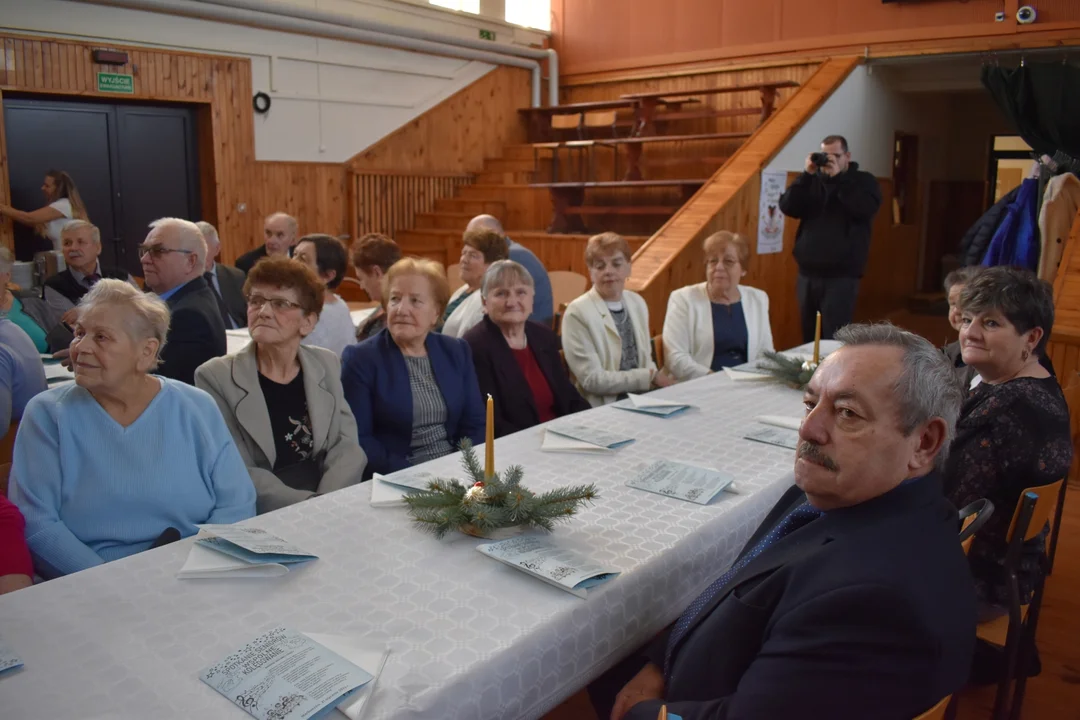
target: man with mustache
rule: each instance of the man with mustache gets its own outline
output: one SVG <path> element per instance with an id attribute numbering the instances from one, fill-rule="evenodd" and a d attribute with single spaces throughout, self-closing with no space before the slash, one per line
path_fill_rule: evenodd
<path id="1" fill-rule="evenodd" d="M 965 684 L 975 642 L 975 600 L 973 584 L 958 538 L 957 510 L 943 497 L 939 475 L 953 434 L 962 394 L 946 358 L 926 340 L 888 325 L 850 325 L 835 335 L 845 345 L 825 359 L 808 386 L 795 466 L 795 485 L 775 505 L 737 558 L 644 653 L 649 660 L 620 691 L 608 716 L 613 720 L 654 720 L 662 706 L 686 720 L 809 718 L 864 718 L 910 720 Z M 590 689 L 601 713 L 606 713 L 598 685 Z M 634 671 L 624 662 L 624 678 Z"/>

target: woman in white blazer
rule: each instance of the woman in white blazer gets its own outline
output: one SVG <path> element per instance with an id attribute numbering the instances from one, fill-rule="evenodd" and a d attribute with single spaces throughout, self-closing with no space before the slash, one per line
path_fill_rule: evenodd
<path id="1" fill-rule="evenodd" d="M 591 237 L 586 246 L 586 260 L 593 286 L 588 292 L 576 299 L 567 307 L 562 324 L 562 342 L 566 360 L 581 394 L 591 405 L 597 406 L 613 402 L 630 392 L 639 393 L 673 384 L 676 380 L 664 370 L 658 370 L 652 359 L 647 304 L 638 294 L 623 289 L 631 271 L 630 248 L 623 238 L 612 232 Z"/>
<path id="2" fill-rule="evenodd" d="M 443 324 L 440 330 L 444 335 L 461 338 L 484 318 L 484 311 L 480 289 L 483 278 L 489 266 L 496 261 L 508 259 L 508 242 L 503 234 L 493 231 L 484 229 L 466 232 L 463 238 L 463 246 L 460 258 L 460 267 L 461 279 L 465 284 L 451 295 L 443 316 Z"/>
<path id="3" fill-rule="evenodd" d="M 749 246 L 740 235 L 721 230 L 704 240 L 704 252 L 706 263 L 706 281 L 679 289 L 670 295 L 663 330 L 664 364 L 673 376 L 681 381 L 697 378 L 718 370 L 755 360 L 764 352 L 774 350 L 769 315 L 769 298 L 763 290 L 739 284 L 739 280 L 746 274 L 745 267 L 749 259 Z"/>

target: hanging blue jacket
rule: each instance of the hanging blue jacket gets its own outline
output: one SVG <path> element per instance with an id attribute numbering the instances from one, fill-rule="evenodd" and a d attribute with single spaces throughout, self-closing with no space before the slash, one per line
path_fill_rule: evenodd
<path id="1" fill-rule="evenodd" d="M 1016 198 L 1006 209 L 1002 220 L 990 243 L 982 262 L 983 267 L 1002 265 L 1023 267 L 1035 271 L 1038 266 L 1040 251 L 1039 233 L 1037 216 L 1038 194 L 1038 181 L 1034 179 L 1025 179 L 1022 183 Z"/>

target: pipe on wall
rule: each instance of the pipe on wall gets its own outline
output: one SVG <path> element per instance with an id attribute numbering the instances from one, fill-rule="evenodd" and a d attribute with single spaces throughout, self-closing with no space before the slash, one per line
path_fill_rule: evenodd
<path id="1" fill-rule="evenodd" d="M 484 50 L 480 50 L 351 27 L 343 27 L 325 22 L 203 2 L 195 3 L 178 0 L 78 0 L 86 3 L 183 16 L 226 23 L 239 24 L 279 31 L 313 35 L 354 42 L 386 46 L 426 53 L 523 68 L 531 71 L 531 101 L 534 108 L 541 105 L 541 89 L 542 71 L 538 60 Z"/>
<path id="2" fill-rule="evenodd" d="M 402 27 L 342 14 L 295 6 L 269 0 L 194 0 L 200 4 L 229 7 L 318 22 L 372 32 L 488 52 L 492 52 L 490 41 L 453 36 L 420 29 Z M 534 60 L 549 60 L 549 77 L 548 100 L 550 105 L 558 105 L 558 57 L 556 51 L 550 48 L 542 50 L 511 45 L 499 45 L 498 54 L 522 57 Z"/>

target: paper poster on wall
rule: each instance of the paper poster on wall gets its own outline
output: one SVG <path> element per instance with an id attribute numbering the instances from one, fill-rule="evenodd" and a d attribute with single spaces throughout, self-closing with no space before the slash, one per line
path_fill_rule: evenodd
<path id="1" fill-rule="evenodd" d="M 761 189 L 759 211 L 759 221 L 757 245 L 757 254 L 764 254 L 778 253 L 782 251 L 783 247 L 784 226 L 785 218 L 779 207 L 779 199 L 785 189 L 787 174 L 786 170 L 777 172 L 763 172 L 761 178 Z"/>

